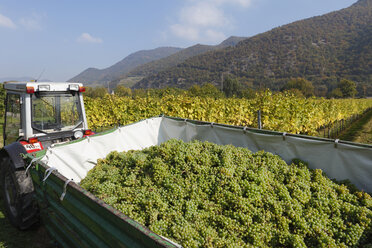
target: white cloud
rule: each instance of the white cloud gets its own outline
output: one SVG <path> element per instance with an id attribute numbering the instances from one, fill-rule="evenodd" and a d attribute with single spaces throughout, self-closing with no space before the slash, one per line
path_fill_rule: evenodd
<path id="1" fill-rule="evenodd" d="M 223 4 L 232 4 L 237 5 L 242 7 L 246 7 L 250 6 L 250 5 L 252 1 L 253 0 L 210 0 L 210 2 L 213 2 L 220 5 Z"/>
<path id="2" fill-rule="evenodd" d="M 32 31 L 35 30 L 40 30 L 42 29 L 41 24 L 41 19 L 42 19 L 40 15 L 34 14 L 32 16 L 28 17 L 24 17 L 20 19 L 19 23 L 28 30 Z"/>
<path id="3" fill-rule="evenodd" d="M 185 5 L 180 11 L 178 15 L 178 22 L 169 26 L 169 30 L 171 34 L 179 38 L 180 38 L 195 42 L 220 42 L 227 37 L 226 36 L 223 31 L 232 27 L 233 19 L 223 12 L 226 5 L 230 5 L 241 8 L 245 8 L 250 6 L 252 0 L 188 0 Z"/>
<path id="4" fill-rule="evenodd" d="M 97 38 L 92 36 L 88 33 L 82 33 L 77 39 L 78 42 L 85 43 L 101 43 L 104 41 L 100 38 Z"/>
<path id="5" fill-rule="evenodd" d="M 207 2 L 199 2 L 194 5 L 185 7 L 181 10 L 180 17 L 180 21 L 186 24 L 191 26 L 206 27 L 215 27 L 227 25 L 228 21 L 224 15 L 221 9 L 218 8 L 212 4 Z"/>
<path id="6" fill-rule="evenodd" d="M 1 14 L 0 15 L 0 27 L 4 27 L 14 29 L 17 27 L 13 21 L 9 18 Z"/>
<path id="7" fill-rule="evenodd" d="M 173 24 L 175 25 L 171 25 L 170 28 L 171 32 L 178 37 L 183 38 L 185 38 L 189 40 L 196 41 L 200 39 L 199 35 L 199 31 L 198 29 L 191 26 L 188 26 L 180 24 Z"/>

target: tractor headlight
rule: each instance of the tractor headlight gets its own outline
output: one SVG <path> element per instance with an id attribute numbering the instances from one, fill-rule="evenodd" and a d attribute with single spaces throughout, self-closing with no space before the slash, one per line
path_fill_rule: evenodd
<path id="1" fill-rule="evenodd" d="M 39 85 L 38 88 L 39 91 L 50 91 L 50 85 L 44 84 L 46 85 Z"/>
<path id="2" fill-rule="evenodd" d="M 79 139 L 83 137 L 83 132 L 79 130 L 79 131 L 74 132 L 74 137 L 75 139 Z"/>
<path id="3" fill-rule="evenodd" d="M 69 84 L 69 90 L 72 91 L 79 91 L 79 85 L 77 84 Z"/>

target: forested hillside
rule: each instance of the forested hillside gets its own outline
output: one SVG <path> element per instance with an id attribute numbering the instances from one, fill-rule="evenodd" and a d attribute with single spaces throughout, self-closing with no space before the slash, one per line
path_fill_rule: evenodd
<path id="1" fill-rule="evenodd" d="M 107 68 L 103 69 L 89 68 L 84 71 L 78 75 L 70 79 L 69 81 L 73 81 L 80 82 L 91 85 L 97 85 L 101 84 L 102 85 L 113 80 L 122 75 L 128 72 L 134 68 L 138 66 L 154 60 L 157 60 L 168 56 L 181 50 L 183 48 L 167 47 L 161 47 L 156 49 L 148 50 L 144 50 L 133 53 L 126 57 L 122 60 L 115 64 Z"/>
<path id="2" fill-rule="evenodd" d="M 145 78 L 136 84 L 134 88 L 150 88 L 177 87 L 186 88 L 195 83 L 213 82 L 216 86 L 221 83 L 221 78 L 226 75 L 237 78 L 241 82 L 256 88 L 263 87 L 269 87 L 273 89 L 280 89 L 290 78 L 303 77 L 312 82 L 317 86 L 326 85 L 329 91 L 333 89 L 340 78 L 347 78 L 367 87 L 372 85 L 372 0 L 361 0 L 347 8 L 324 15 L 295 22 L 255 36 L 240 42 L 236 46 L 209 52 L 191 58 L 176 66 Z"/>

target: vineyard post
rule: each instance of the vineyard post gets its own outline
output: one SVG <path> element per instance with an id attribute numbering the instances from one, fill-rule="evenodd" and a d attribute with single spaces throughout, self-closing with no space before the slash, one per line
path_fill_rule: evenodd
<path id="1" fill-rule="evenodd" d="M 326 126 L 324 123 L 323 128 L 323 136 L 325 139 L 326 135 Z"/>
<path id="2" fill-rule="evenodd" d="M 330 138 L 330 122 L 328 125 L 328 138 Z"/>
<path id="3" fill-rule="evenodd" d="M 257 113 L 258 119 L 257 117 L 258 121 L 258 129 L 262 129 L 261 116 L 261 110 L 258 110 Z"/>

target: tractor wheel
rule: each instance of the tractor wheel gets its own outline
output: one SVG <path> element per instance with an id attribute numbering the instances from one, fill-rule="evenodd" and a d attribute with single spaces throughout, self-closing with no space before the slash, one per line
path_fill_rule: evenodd
<path id="1" fill-rule="evenodd" d="M 38 210 L 36 202 L 34 198 L 34 189 L 32 181 L 30 175 L 26 175 L 25 170 L 14 170 L 11 159 L 7 157 L 2 159 L 1 167 L 0 180 L 1 192 L 5 207 L 5 211 L 8 218 L 13 225 L 18 228 L 22 230 L 27 229 L 39 221 L 39 217 Z"/>

